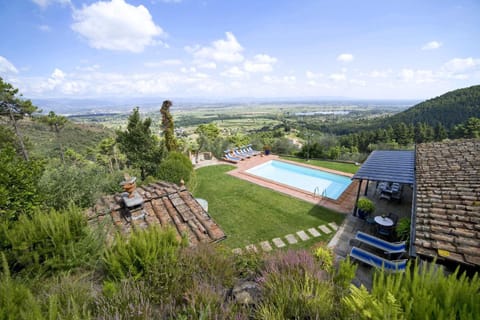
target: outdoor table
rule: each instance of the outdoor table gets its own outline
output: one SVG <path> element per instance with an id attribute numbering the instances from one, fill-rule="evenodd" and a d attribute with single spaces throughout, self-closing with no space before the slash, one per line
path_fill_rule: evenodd
<path id="1" fill-rule="evenodd" d="M 375 216 L 374 219 L 374 221 L 378 224 L 382 226 L 388 227 L 393 226 L 394 223 L 393 220 L 387 217 L 377 216 Z"/>

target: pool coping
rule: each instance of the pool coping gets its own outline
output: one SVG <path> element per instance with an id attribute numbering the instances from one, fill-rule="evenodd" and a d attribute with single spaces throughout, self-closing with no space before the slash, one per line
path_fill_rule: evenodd
<path id="1" fill-rule="evenodd" d="M 292 187 L 253 175 L 244 171 L 269 161 L 274 160 L 282 161 L 291 164 L 298 165 L 328 172 L 352 178 L 353 174 L 338 171 L 322 167 L 310 165 L 282 159 L 276 155 L 264 155 L 250 158 L 236 163 L 236 169 L 229 171 L 228 174 L 235 177 L 239 178 L 293 197 L 343 213 L 351 213 L 353 210 L 356 197 L 356 190 L 358 187 L 358 183 L 355 179 L 337 200 L 314 195 L 303 190 Z"/>

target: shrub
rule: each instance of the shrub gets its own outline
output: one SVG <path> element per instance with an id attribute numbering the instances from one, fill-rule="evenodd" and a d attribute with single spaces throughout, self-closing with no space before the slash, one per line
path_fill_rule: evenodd
<path id="1" fill-rule="evenodd" d="M 6 251 L 9 261 L 16 272 L 22 270 L 36 275 L 44 273 L 50 274 L 61 270 L 68 271 L 74 268 L 95 264 L 102 252 L 104 239 L 101 230 L 93 230 L 87 225 L 87 221 L 82 211 L 75 207 L 71 207 L 63 212 L 52 211 L 47 213 L 39 212 L 34 214 L 32 218 L 22 216 L 19 220 L 8 227 L 4 225 L 1 235 L 2 250 Z"/>
<path id="2" fill-rule="evenodd" d="M 407 243 L 410 237 L 411 225 L 411 219 L 406 217 L 404 217 L 399 220 L 397 225 L 395 229 L 396 233 L 400 240 L 407 241 Z"/>
<path id="3" fill-rule="evenodd" d="M 320 265 L 322 269 L 330 273 L 333 269 L 333 260 L 334 256 L 332 250 L 329 249 L 325 247 L 320 247 L 316 249 L 314 254 Z"/>
<path id="4" fill-rule="evenodd" d="M 113 245 L 105 251 L 103 259 L 106 270 L 109 277 L 116 280 L 126 279 L 130 277 L 137 279 L 150 274 L 154 272 L 162 274 L 165 278 L 165 282 L 171 281 L 172 276 L 175 272 L 180 244 L 176 237 L 176 232 L 171 229 L 162 229 L 156 226 L 151 226 L 145 230 L 133 230 L 128 239 L 120 234 L 117 234 Z"/>
<path id="5" fill-rule="evenodd" d="M 397 274 L 382 272 L 375 272 L 372 291 L 368 293 L 365 288 L 358 289 L 351 285 L 352 294 L 344 298 L 344 303 L 350 311 L 361 319 L 415 319 L 475 319 L 480 312 L 480 280 L 477 273 L 470 278 L 464 273 L 460 275 L 458 268 L 453 274 L 447 275 L 434 263 L 424 263 L 422 267 L 415 263 L 414 268 L 407 268 L 405 273 Z"/>
<path id="6" fill-rule="evenodd" d="M 357 208 L 369 214 L 375 211 L 375 204 L 369 199 L 365 197 L 360 197 L 360 198 L 357 203 Z"/>
<path id="7" fill-rule="evenodd" d="M 0 319 L 33 319 L 31 320 L 43 319 L 39 305 L 28 288 L 12 279 L 10 273 L 5 254 L 1 254 L 3 268 L 3 272 L 0 275 Z"/>
<path id="8" fill-rule="evenodd" d="M 110 174 L 98 165 L 91 164 L 83 167 L 73 166 L 66 166 L 53 162 L 45 172 L 40 181 L 41 188 L 46 198 L 45 204 L 58 210 L 66 208 L 71 204 L 84 208 L 91 206 L 98 197 L 103 193 L 113 193 L 120 190 L 119 183 L 121 175 L 119 171 L 115 174 Z"/>
<path id="9" fill-rule="evenodd" d="M 263 297 L 256 314 L 259 319 L 307 319 L 332 318 L 335 312 L 333 283 L 326 279 L 329 277 L 319 267 L 312 255 L 303 250 L 295 251 L 290 250 L 288 251 L 279 253 L 267 259 L 265 269 L 260 280 L 262 287 L 262 291 Z"/>
<path id="10" fill-rule="evenodd" d="M 186 184 L 190 183 L 191 177 L 194 173 L 193 169 L 193 165 L 188 157 L 178 152 L 170 152 L 166 158 L 161 162 L 158 172 L 158 177 L 163 180 L 175 183 L 176 184 L 180 184 L 180 180 L 183 179 Z"/>
<path id="11" fill-rule="evenodd" d="M 127 278 L 117 283 L 108 282 L 104 287 L 104 292 L 107 291 L 104 295 L 97 298 L 95 306 L 96 308 L 96 314 L 98 319 L 110 319 L 114 320 L 121 319 L 143 320 L 154 319 L 160 319 L 161 317 L 154 307 L 149 298 L 149 286 L 142 281 L 137 281 L 131 278 Z M 110 290 L 105 290 L 105 286 L 109 286 Z"/>

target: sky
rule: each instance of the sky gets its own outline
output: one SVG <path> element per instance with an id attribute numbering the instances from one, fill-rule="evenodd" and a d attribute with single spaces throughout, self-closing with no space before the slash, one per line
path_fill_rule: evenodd
<path id="1" fill-rule="evenodd" d="M 0 28 L 3 32 L 0 44 L 0 77 L 15 86 L 28 98 L 133 98 L 137 97 L 233 99 L 238 98 L 309 98 L 339 97 L 359 99 L 428 99 L 455 89 L 480 84 L 480 0 L 404 0 L 400 1 L 370 0 L 141 0 L 90 1 L 86 0 L 0 0 Z"/>

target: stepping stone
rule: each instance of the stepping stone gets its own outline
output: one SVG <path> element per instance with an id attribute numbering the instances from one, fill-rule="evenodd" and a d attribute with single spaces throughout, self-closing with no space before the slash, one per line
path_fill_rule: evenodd
<path id="1" fill-rule="evenodd" d="M 318 229 L 313 228 L 309 228 L 308 231 L 313 237 L 318 237 L 322 235 L 316 230 Z"/>
<path id="2" fill-rule="evenodd" d="M 272 240 L 272 241 L 275 245 L 276 247 L 281 248 L 286 246 L 286 245 L 281 238 L 275 238 L 273 239 Z"/>
<path id="3" fill-rule="evenodd" d="M 302 230 L 295 233 L 299 236 L 298 237 L 303 241 L 305 241 L 311 238 L 305 233 L 306 232 Z"/>
<path id="4" fill-rule="evenodd" d="M 236 248 L 232 250 L 232 254 L 233 253 L 237 255 L 241 255 L 243 252 L 241 248 Z"/>
<path id="5" fill-rule="evenodd" d="M 258 251 L 258 250 L 254 244 L 249 244 L 251 245 L 248 245 L 245 247 L 247 251 L 257 253 Z"/>
<path id="6" fill-rule="evenodd" d="M 272 247 L 268 241 L 259 242 L 261 247 L 264 251 L 268 252 L 272 250 Z"/>
<path id="7" fill-rule="evenodd" d="M 327 224 L 332 228 L 332 229 L 336 231 L 337 229 L 338 231 L 338 226 L 335 222 L 331 222 Z"/>
<path id="8" fill-rule="evenodd" d="M 327 234 L 331 233 L 332 232 L 326 225 L 322 225 L 318 227 L 321 231 Z"/>
<path id="9" fill-rule="evenodd" d="M 289 234 L 285 236 L 285 237 L 289 244 L 294 244 L 298 242 L 298 241 L 293 234 Z"/>

